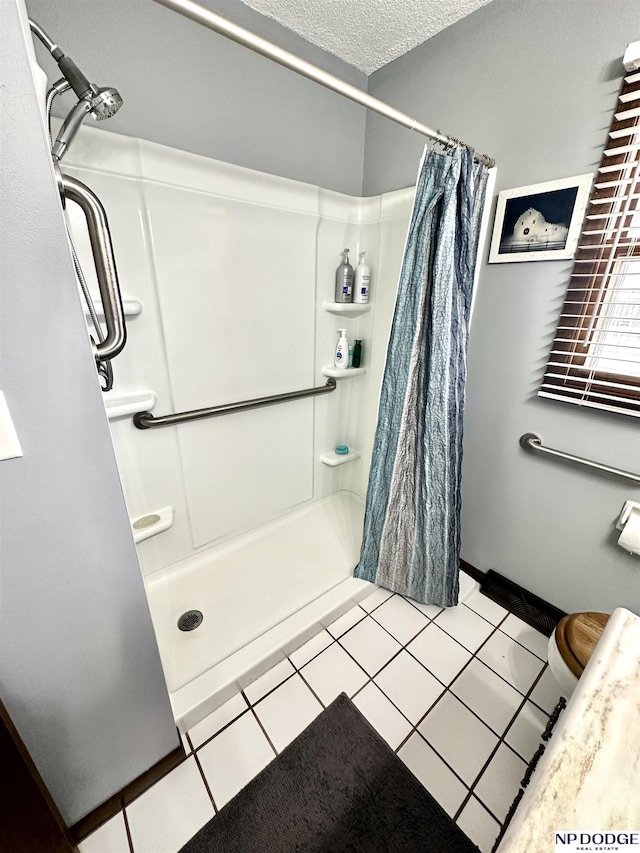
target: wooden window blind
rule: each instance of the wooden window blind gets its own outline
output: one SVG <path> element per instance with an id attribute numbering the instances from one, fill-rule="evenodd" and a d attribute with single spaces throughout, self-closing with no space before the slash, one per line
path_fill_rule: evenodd
<path id="1" fill-rule="evenodd" d="M 640 71 L 625 76 L 606 146 L 593 188 L 577 250 L 565 301 L 539 395 L 578 404 L 640 417 Z"/>

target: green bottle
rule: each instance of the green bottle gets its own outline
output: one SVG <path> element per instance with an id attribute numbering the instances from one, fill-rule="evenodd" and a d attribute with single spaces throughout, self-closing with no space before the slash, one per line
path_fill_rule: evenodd
<path id="1" fill-rule="evenodd" d="M 361 366 L 362 348 L 362 341 L 356 338 L 353 350 L 353 355 L 352 364 L 353 368 L 357 368 Z"/>

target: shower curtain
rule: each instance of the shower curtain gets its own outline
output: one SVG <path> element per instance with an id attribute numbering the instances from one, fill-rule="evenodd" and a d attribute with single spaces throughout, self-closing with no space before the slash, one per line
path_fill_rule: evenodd
<path id="1" fill-rule="evenodd" d="M 366 503 L 363 544 L 354 575 L 422 602 L 446 606 L 457 605 L 459 575 L 462 433 L 469 318 L 478 235 L 488 173 L 486 167 L 474 163 L 472 150 L 458 148 L 448 155 L 429 150 L 421 165 L 403 260 L 382 385 Z"/>

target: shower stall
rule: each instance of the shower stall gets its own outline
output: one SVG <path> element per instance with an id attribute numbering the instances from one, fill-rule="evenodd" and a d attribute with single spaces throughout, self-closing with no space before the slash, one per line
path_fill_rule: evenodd
<path id="1" fill-rule="evenodd" d="M 176 720 L 185 729 L 376 587 L 350 577 L 359 554 L 364 502 L 379 387 L 412 193 L 410 189 L 371 199 L 354 198 L 91 128 L 82 129 L 65 161 L 65 172 L 93 188 L 107 209 L 119 271 L 128 330 L 127 346 L 114 363 L 114 385 L 104 400 Z M 160 416 L 322 386 L 335 379 L 335 391 L 194 421 L 139 429 L 133 423 L 137 412 Z M 333 305 L 334 273 L 343 247 L 367 251 L 375 277 L 369 305 Z M 365 343 L 361 368 L 336 371 L 332 360 L 339 326 Z M 91 290 L 98 295 L 83 217 L 69 205 L 70 230 Z M 346 457 L 334 453 L 337 444 L 349 445 Z"/>
<path id="2" fill-rule="evenodd" d="M 107 212 L 122 288 L 121 305 L 127 324 L 127 345 L 114 364 L 113 384 L 104 402 L 176 724 L 183 732 L 376 588 L 351 576 L 360 551 L 365 497 L 380 387 L 398 277 L 413 198 L 413 187 L 369 198 L 350 196 L 137 139 L 79 125 L 88 108 L 81 105 L 61 126 L 54 118 L 53 137 L 74 142 L 62 149 L 65 176 L 92 188 Z M 373 273 L 369 304 L 334 304 L 334 275 L 344 246 L 355 256 L 365 250 Z M 99 318 L 110 315 L 93 263 L 94 252 L 81 211 L 69 204 L 65 216 Z M 333 357 L 339 327 L 364 343 L 360 368 L 335 369 Z M 335 454 L 336 445 L 348 445 L 348 454 Z M 473 589 L 466 578 L 460 597 Z M 420 132 L 434 133 L 409 119 Z"/>

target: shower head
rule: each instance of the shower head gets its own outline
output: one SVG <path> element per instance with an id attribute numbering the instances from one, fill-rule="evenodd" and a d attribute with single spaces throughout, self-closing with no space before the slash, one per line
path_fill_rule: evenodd
<path id="1" fill-rule="evenodd" d="M 67 116 L 55 142 L 52 153 L 56 159 L 61 159 L 79 129 L 86 115 L 90 115 L 94 120 L 99 121 L 112 117 L 124 103 L 118 91 L 112 87 L 99 88 L 87 79 L 70 57 L 66 56 L 39 25 L 30 19 L 29 24 L 32 31 L 46 47 L 57 62 L 64 77 L 79 99 L 77 103 Z M 60 81 L 55 85 L 62 92 Z"/>
<path id="2" fill-rule="evenodd" d="M 89 113 L 94 120 L 101 121 L 112 117 L 119 109 L 123 105 L 123 100 L 118 91 L 112 87 L 105 87 L 96 89 L 90 101 L 90 108 Z"/>

